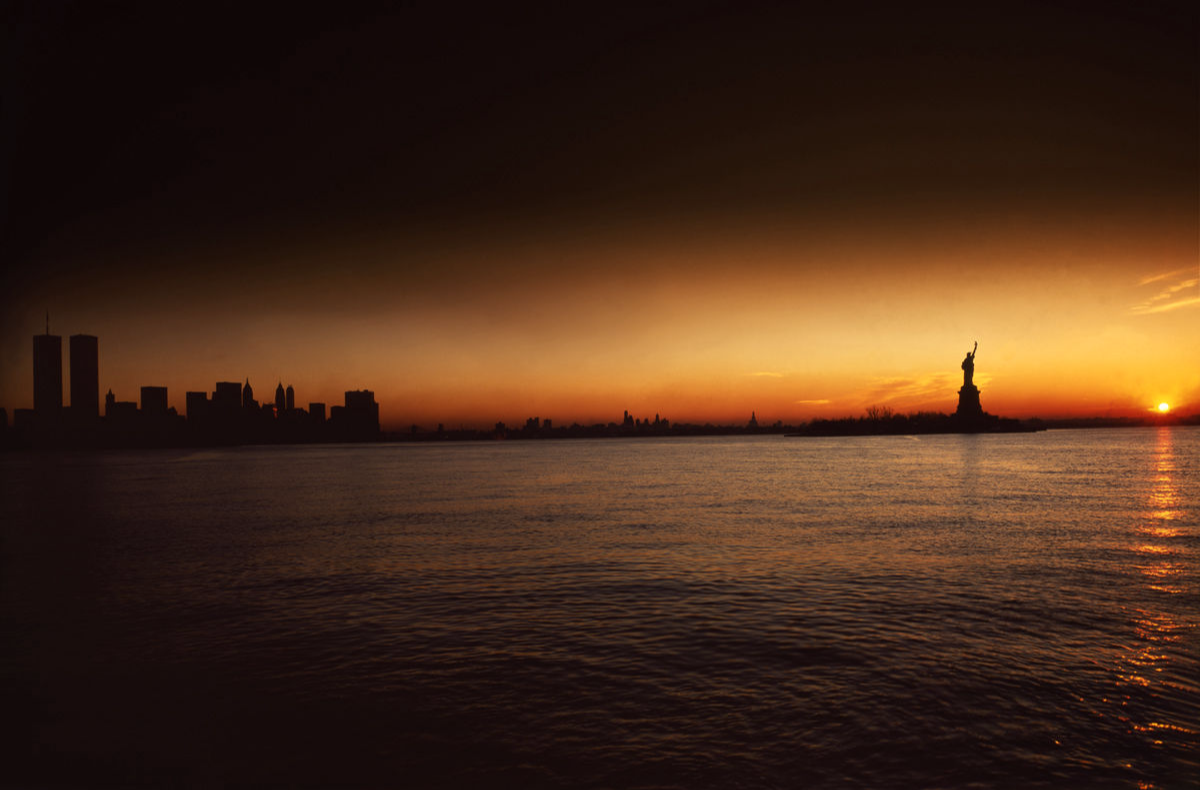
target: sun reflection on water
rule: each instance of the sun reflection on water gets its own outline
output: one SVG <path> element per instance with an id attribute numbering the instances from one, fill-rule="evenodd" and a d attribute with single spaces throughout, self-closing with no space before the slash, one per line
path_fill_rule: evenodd
<path id="1" fill-rule="evenodd" d="M 1197 745 L 1197 729 L 1191 720 L 1161 721 L 1161 715 L 1140 717 L 1126 706 L 1135 688 L 1163 700 L 1196 693 L 1186 682 L 1180 680 L 1179 653 L 1184 642 L 1198 625 L 1196 617 L 1185 617 L 1167 610 L 1172 599 L 1189 591 L 1193 583 L 1189 546 L 1178 539 L 1188 535 L 1189 510 L 1185 504 L 1178 476 L 1178 461 L 1170 428 L 1163 427 L 1157 433 L 1143 511 L 1138 514 L 1127 550 L 1136 558 L 1129 570 L 1140 575 L 1147 591 L 1162 597 L 1147 600 L 1163 602 L 1161 606 L 1152 608 L 1141 606 L 1132 610 L 1130 619 L 1134 638 L 1124 653 L 1118 656 L 1114 673 L 1124 701 L 1118 718 L 1157 750 L 1171 745 L 1193 751 Z"/>

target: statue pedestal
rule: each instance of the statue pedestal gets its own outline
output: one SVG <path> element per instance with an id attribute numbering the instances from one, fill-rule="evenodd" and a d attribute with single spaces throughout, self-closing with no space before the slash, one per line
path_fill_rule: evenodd
<path id="1" fill-rule="evenodd" d="M 972 384 L 966 385 L 959 390 L 959 400 L 956 412 L 956 416 L 969 419 L 980 418 L 984 415 L 980 402 L 980 390 Z"/>

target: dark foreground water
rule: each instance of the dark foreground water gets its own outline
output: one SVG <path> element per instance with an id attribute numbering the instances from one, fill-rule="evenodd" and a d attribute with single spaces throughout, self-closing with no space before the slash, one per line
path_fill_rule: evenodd
<path id="1" fill-rule="evenodd" d="M 1200 429 L 1163 428 L 1011 435 L 823 439 L 743 438 L 267 448 L 0 456 L 1 704 L 8 724 L 0 781 L 10 786 L 723 787 L 1189 787 L 1200 777 Z"/>

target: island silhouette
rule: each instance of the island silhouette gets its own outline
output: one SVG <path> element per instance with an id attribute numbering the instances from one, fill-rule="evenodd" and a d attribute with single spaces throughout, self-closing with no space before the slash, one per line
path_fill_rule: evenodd
<path id="1" fill-rule="evenodd" d="M 886 407 L 872 407 L 863 418 L 815 419 L 800 431 L 787 434 L 791 436 L 894 435 L 947 433 L 987 433 L 1032 432 L 1046 429 L 1041 421 L 1025 421 L 988 414 L 981 408 L 980 391 L 973 380 L 979 341 L 975 341 L 973 348 L 967 352 L 961 364 L 964 385 L 958 390 L 959 399 L 955 414 L 949 415 L 938 412 L 919 412 L 912 414 L 898 414 Z"/>

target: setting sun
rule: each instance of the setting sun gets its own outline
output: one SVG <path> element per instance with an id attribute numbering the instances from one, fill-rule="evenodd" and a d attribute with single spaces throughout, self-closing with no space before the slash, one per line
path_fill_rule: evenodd
<path id="1" fill-rule="evenodd" d="M 1166 413 L 1170 410 L 1170 406 L 1167 402 L 1162 402 L 1158 404 L 1157 409 L 1160 413 Z"/>

